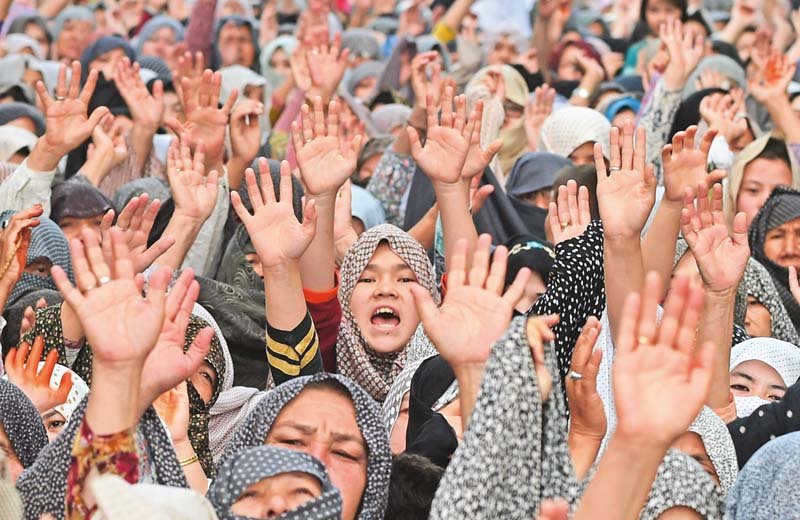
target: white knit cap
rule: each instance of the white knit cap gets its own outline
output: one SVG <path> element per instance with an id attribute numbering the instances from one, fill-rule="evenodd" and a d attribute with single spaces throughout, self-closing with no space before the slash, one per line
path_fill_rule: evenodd
<path id="1" fill-rule="evenodd" d="M 790 343 L 769 337 L 758 337 L 749 339 L 731 348 L 730 365 L 730 372 L 738 366 L 747 361 L 755 360 L 763 362 L 777 371 L 786 386 L 792 386 L 800 377 L 800 348 Z"/>

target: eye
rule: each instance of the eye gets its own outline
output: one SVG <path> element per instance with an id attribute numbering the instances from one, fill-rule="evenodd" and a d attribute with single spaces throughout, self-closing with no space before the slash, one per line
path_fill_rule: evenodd
<path id="1" fill-rule="evenodd" d="M 768 400 L 775 402 L 780 401 L 782 398 L 782 396 L 776 395 L 769 395 L 768 398 Z"/>
<path id="2" fill-rule="evenodd" d="M 408 277 L 402 277 L 401 279 L 400 277 L 400 282 L 405 283 L 412 283 L 416 281 L 412 278 Z"/>
<path id="3" fill-rule="evenodd" d="M 334 450 L 333 453 L 337 456 L 352 461 L 357 461 L 358 457 L 345 451 L 340 449 L 341 450 Z"/>
<path id="4" fill-rule="evenodd" d="M 738 384 L 731 384 L 730 387 L 731 389 L 739 391 L 748 392 L 750 391 L 748 387 L 744 385 Z"/>
<path id="5" fill-rule="evenodd" d="M 367 277 L 362 277 L 358 279 L 357 283 L 374 283 L 374 279 Z"/>
<path id="6" fill-rule="evenodd" d="M 54 421 L 49 422 L 47 426 L 49 430 L 54 430 L 62 427 L 65 423 L 65 421 L 57 420 L 52 420 Z"/>
<path id="7" fill-rule="evenodd" d="M 213 383 L 213 379 L 211 375 L 207 372 L 203 371 L 204 372 L 200 372 L 201 376 L 205 379 L 210 383 Z"/>
<path id="8" fill-rule="evenodd" d="M 278 439 L 278 444 L 280 444 L 288 446 L 302 446 L 304 445 L 302 440 L 301 439 L 291 438 L 288 438 L 284 439 Z"/>

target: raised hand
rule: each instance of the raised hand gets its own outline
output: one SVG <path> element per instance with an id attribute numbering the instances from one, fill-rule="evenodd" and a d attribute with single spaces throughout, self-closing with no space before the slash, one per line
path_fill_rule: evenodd
<path id="1" fill-rule="evenodd" d="M 551 342 L 555 340 L 555 335 L 551 329 L 558 323 L 559 319 L 558 315 L 548 315 L 546 316 L 534 316 L 528 319 L 526 326 L 526 330 L 539 386 L 542 402 L 547 400 L 553 387 L 553 380 L 546 363 L 544 351 L 545 343 Z"/>
<path id="2" fill-rule="evenodd" d="M 735 292 L 743 276 L 750 253 L 747 235 L 746 215 L 740 212 L 734 218 L 731 235 L 728 230 L 722 209 L 722 186 L 718 184 L 713 185 L 713 197 L 709 204 L 708 189 L 702 184 L 698 186 L 695 206 L 695 192 L 687 187 L 684 202 L 684 207 L 681 214 L 681 230 L 694 256 L 704 283 L 707 289 L 714 292 Z"/>
<path id="3" fill-rule="evenodd" d="M 558 187 L 557 202 L 550 202 L 547 220 L 553 243 L 557 244 L 581 235 L 585 232 L 591 222 L 588 187 L 584 186 L 579 187 L 574 180 L 568 180 L 567 185 Z"/>
<path id="4" fill-rule="evenodd" d="M 664 172 L 665 199 L 672 202 L 682 202 L 686 187 L 695 187 L 701 184 L 710 187 L 717 183 L 722 181 L 726 174 L 723 170 L 717 170 L 711 173 L 707 173 L 708 154 L 712 143 L 717 134 L 716 129 L 709 129 L 705 134 L 700 142 L 699 147 L 695 147 L 695 140 L 698 128 L 691 125 L 686 131 L 677 132 L 673 137 L 672 143 L 664 146 L 662 150 L 662 160 Z"/>
<path id="5" fill-rule="evenodd" d="M 335 201 L 334 222 L 334 245 L 336 252 L 336 264 L 340 265 L 349 249 L 358 239 L 358 235 L 352 225 L 352 188 L 351 183 L 348 179 L 341 188 Z"/>
<path id="6" fill-rule="evenodd" d="M 756 100 L 765 104 L 775 98 L 779 98 L 786 97 L 788 86 L 794 76 L 796 69 L 796 63 L 785 58 L 787 57 L 776 52 L 772 52 L 767 60 L 764 74 L 759 76 L 748 83 L 748 89 Z"/>
<path id="7" fill-rule="evenodd" d="M 163 84 L 159 79 L 154 83 L 152 96 L 140 76 L 140 67 L 138 63 L 131 64 L 130 59 L 126 57 L 118 61 L 114 77 L 114 82 L 130 110 L 134 122 L 153 132 L 161 126 L 164 113 Z"/>
<path id="8" fill-rule="evenodd" d="M 28 164 L 34 171 L 46 171 L 54 169 L 61 158 L 87 140 L 96 126 L 109 111 L 107 107 L 98 107 L 87 117 L 88 106 L 97 82 L 98 74 L 96 70 L 90 71 L 83 89 L 80 89 L 81 67 L 79 61 L 73 61 L 71 65 L 72 74 L 68 84 L 65 64 L 59 67 L 55 93 L 55 97 L 51 97 L 42 81 L 36 82 L 36 90 L 43 107 L 46 120 L 46 132 L 38 141 L 28 160 Z"/>
<path id="9" fill-rule="evenodd" d="M 188 432 L 189 424 L 191 416 L 190 411 L 190 405 L 186 380 L 179 383 L 176 387 L 168 390 L 163 393 L 153 402 L 153 406 L 161 419 L 166 425 L 174 445 L 189 441 Z"/>
<path id="10" fill-rule="evenodd" d="M 58 351 L 54 348 L 47 354 L 44 364 L 40 371 L 39 364 L 44 350 L 44 340 L 43 336 L 37 336 L 32 347 L 26 342 L 22 342 L 18 348 L 11 348 L 6 357 L 4 366 L 9 380 L 21 389 L 36 407 L 39 412 L 43 413 L 65 402 L 73 385 L 69 371 L 64 373 L 56 389 L 51 388 L 50 382 L 54 368 L 58 360 Z"/>
<path id="11" fill-rule="evenodd" d="M 261 130 L 258 118 L 263 114 L 265 109 L 263 103 L 249 99 L 241 99 L 233 108 L 231 113 L 229 130 L 233 157 L 244 164 L 251 164 L 258 154 L 261 144 Z"/>
<path id="12" fill-rule="evenodd" d="M 703 55 L 704 45 L 704 40 L 702 36 L 692 37 L 692 33 L 683 31 L 683 26 L 679 19 L 668 19 L 665 23 L 660 26 L 659 38 L 669 53 L 669 62 L 664 72 L 664 82 L 668 90 L 675 91 L 683 88 L 688 78 L 699 62 Z"/>
<path id="13" fill-rule="evenodd" d="M 175 241 L 174 237 L 163 236 L 149 247 L 147 245 L 149 235 L 159 211 L 161 202 L 157 199 L 149 202 L 149 197 L 146 193 L 132 198 L 122 211 L 113 226 L 123 232 L 126 243 L 130 250 L 135 272 L 140 273 L 147 269 L 154 261 L 171 247 Z M 113 209 L 108 211 L 101 222 L 101 243 L 108 262 L 112 255 L 110 231 L 114 220 L 115 214 Z"/>
<path id="14" fill-rule="evenodd" d="M 613 380 L 617 417 L 616 434 L 629 441 L 634 440 L 666 450 L 678 436 L 687 430 L 705 402 L 710 390 L 715 345 L 710 341 L 695 350 L 695 334 L 702 309 L 704 296 L 702 288 L 690 285 L 689 278 L 678 276 L 674 278 L 665 303 L 661 323 L 657 322 L 656 309 L 662 293 L 661 282 L 657 274 L 651 273 L 646 276 L 643 294 L 631 293 L 625 303 L 615 344 L 615 358 L 613 368 Z"/>
<path id="15" fill-rule="evenodd" d="M 313 117 L 307 104 L 302 107 L 300 121 L 292 122 L 292 137 L 301 177 L 308 193 L 315 196 L 323 195 L 334 196 L 339 189 L 355 170 L 363 136 L 358 135 L 349 142 L 342 137 L 339 102 L 334 100 L 329 103 L 327 120 L 323 111 L 323 102 L 319 96 L 313 99 Z"/>
<path id="16" fill-rule="evenodd" d="M 260 191 L 253 170 L 249 168 L 245 174 L 245 181 L 254 212 L 252 216 L 244 206 L 237 192 L 231 192 L 231 201 L 236 213 L 245 226 L 249 234 L 263 266 L 266 270 L 291 262 L 297 262 L 308 247 L 315 235 L 316 219 L 316 210 L 315 201 L 311 200 L 306 204 L 302 223 L 298 221 L 293 208 L 292 174 L 287 160 L 281 163 L 281 172 L 279 198 L 276 202 L 268 161 L 262 157 L 259 161 L 259 170 L 261 181 Z"/>
<path id="17" fill-rule="evenodd" d="M 198 223 L 204 223 L 213 212 L 216 204 L 218 191 L 218 175 L 216 171 L 212 171 L 204 177 L 204 143 L 198 143 L 193 157 L 186 139 L 181 138 L 179 143 L 177 139 L 172 142 L 168 150 L 167 165 L 167 176 L 172 192 L 175 205 L 175 212 L 188 219 Z"/>
<path id="18" fill-rule="evenodd" d="M 646 138 L 646 131 L 640 127 L 636 129 L 636 138 L 634 143 L 634 129 L 632 121 L 626 120 L 623 126 L 621 140 L 619 128 L 611 128 L 610 141 L 610 168 L 608 173 L 600 144 L 596 142 L 594 150 L 595 165 L 597 170 L 597 194 L 601 218 L 603 222 L 605 237 L 639 237 L 655 201 L 656 181 L 653 166 L 645 162 Z"/>
<path id="19" fill-rule="evenodd" d="M 748 130 L 747 120 L 742 115 L 742 108 L 744 101 L 741 91 L 737 94 L 733 91 L 729 94 L 714 94 L 704 97 L 700 104 L 700 111 L 701 115 L 711 128 L 718 130 L 720 135 L 724 137 L 729 145 L 731 145 Z"/>
<path id="20" fill-rule="evenodd" d="M 546 84 L 535 89 L 533 99 L 529 98 L 525 108 L 524 118 L 525 129 L 529 148 L 532 152 L 537 150 L 542 127 L 546 119 L 552 112 L 556 91 Z"/>
<path id="21" fill-rule="evenodd" d="M 500 339 L 511 321 L 514 307 L 522 296 L 530 274 L 529 269 L 522 269 L 510 287 L 504 292 L 505 275 L 507 264 L 507 249 L 503 246 L 496 247 L 493 256 L 490 252 L 491 240 L 490 235 L 480 235 L 476 251 L 472 255 L 472 266 L 467 265 L 467 240 L 460 240 L 456 243 L 451 265 L 448 272 L 448 289 L 443 303 L 438 309 L 427 289 L 418 285 L 412 286 L 412 293 L 425 330 L 441 355 L 454 368 L 466 366 L 482 366 L 487 361 L 494 343 Z M 453 327 L 452 323 L 458 323 L 459 327 Z"/>
<path id="22" fill-rule="evenodd" d="M 341 50 L 341 33 L 337 33 L 330 45 L 325 44 L 313 47 L 305 53 L 312 85 L 325 100 L 329 100 L 336 90 L 347 68 L 349 55 L 349 49 Z"/>
<path id="23" fill-rule="evenodd" d="M 430 89 L 434 96 L 433 103 L 438 105 L 440 96 L 444 90 L 444 81 L 441 74 L 442 69 L 438 54 L 435 50 L 418 54 L 411 60 L 411 85 L 414 96 L 415 106 L 422 110 L 426 110 L 426 96 Z M 428 76 L 428 71 L 430 71 L 430 79 Z"/>
<path id="24" fill-rule="evenodd" d="M 122 128 L 113 126 L 114 117 L 108 113 L 103 119 L 100 124 L 95 127 L 92 133 L 92 143 L 88 144 L 87 159 L 80 171 L 94 186 L 99 186 L 112 169 L 123 163 L 129 156 L 130 152 L 126 143 Z"/>
<path id="25" fill-rule="evenodd" d="M 7 298 L 19 280 L 27 264 L 27 255 L 30 244 L 32 228 L 39 226 L 39 218 L 43 212 L 42 205 L 36 204 L 31 208 L 15 213 L 0 232 L 0 283 L 0 313 L 4 309 Z"/>
<path id="26" fill-rule="evenodd" d="M 473 129 L 469 142 L 469 147 L 462 171 L 462 178 L 466 180 L 471 179 L 482 174 L 503 145 L 502 140 L 498 139 L 488 145 L 486 149 L 482 149 L 481 144 L 481 123 L 483 115 L 484 104 L 482 100 L 478 100 L 470 116 L 470 125 Z"/>
<path id="27" fill-rule="evenodd" d="M 188 84 L 192 92 L 197 91 L 203 75 L 205 61 L 203 53 L 198 51 L 194 54 L 187 51 L 177 57 L 177 63 L 175 68 L 172 72 L 173 78 L 173 84 L 180 101 L 185 108 L 184 102 L 183 87 L 185 80 L 188 80 Z"/>
<path id="28" fill-rule="evenodd" d="M 466 120 L 466 99 L 463 95 L 455 97 L 455 112 L 452 87 L 447 86 L 443 95 L 440 108 L 441 112 L 441 123 L 437 114 L 437 108 L 434 104 L 434 96 L 430 89 L 426 97 L 427 105 L 427 139 L 423 148 L 417 130 L 410 126 L 406 128 L 411 146 L 412 156 L 417 164 L 433 183 L 455 184 L 461 181 L 461 174 L 468 152 L 475 123 L 473 119 L 468 124 Z"/>
<path id="29" fill-rule="evenodd" d="M 575 345 L 570 366 L 570 374 L 565 380 L 565 384 L 570 412 L 570 436 L 576 436 L 583 439 L 600 443 L 605 435 L 607 426 L 607 422 L 602 401 L 597 391 L 596 379 L 602 358 L 602 349 L 592 350 L 595 344 L 601 328 L 599 321 L 593 316 L 587 320 Z M 577 373 L 580 377 L 571 377 Z"/>

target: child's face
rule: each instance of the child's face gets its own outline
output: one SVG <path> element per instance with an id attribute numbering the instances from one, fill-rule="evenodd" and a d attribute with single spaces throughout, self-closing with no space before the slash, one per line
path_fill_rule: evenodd
<path id="1" fill-rule="evenodd" d="M 248 487 L 231 507 L 230 512 L 236 515 L 255 518 L 274 518 L 288 511 L 295 509 L 308 501 L 321 495 L 322 489 L 320 482 L 309 474 L 298 472 L 279 474 L 278 475 L 264 479 Z"/>

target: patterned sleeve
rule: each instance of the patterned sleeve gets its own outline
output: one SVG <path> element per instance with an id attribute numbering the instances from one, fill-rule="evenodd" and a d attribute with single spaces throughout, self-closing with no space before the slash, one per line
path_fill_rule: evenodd
<path id="1" fill-rule="evenodd" d="M 303 319 L 292 331 L 284 331 L 273 327 L 267 322 L 267 356 L 272 376 L 276 386 L 295 377 L 315 374 L 323 371 L 323 366 L 318 337 L 313 321 L 308 311 Z"/>
<path id="2" fill-rule="evenodd" d="M 658 81 L 649 101 L 645 106 L 638 124 L 647 131 L 647 140 L 646 161 L 654 166 L 659 185 L 663 185 L 663 173 L 661 159 L 661 151 L 664 145 L 668 142 L 670 130 L 681 102 L 681 91 L 671 91 L 667 90 L 662 79 Z"/>
<path id="3" fill-rule="evenodd" d="M 600 317 L 605 306 L 604 266 L 603 261 L 603 229 L 600 221 L 595 219 L 581 236 L 562 242 L 556 246 L 556 257 L 545 292 L 531 309 L 531 314 L 538 315 L 559 314 L 560 318 L 559 322 L 554 328 L 557 359 L 561 377 L 565 377 L 569 369 L 573 349 L 582 328 L 589 316 Z"/>
<path id="4" fill-rule="evenodd" d="M 402 200 L 412 181 L 416 169 L 416 165 L 412 157 L 398 154 L 391 149 L 386 151 L 376 167 L 367 187 L 367 191 L 381 201 L 388 223 L 402 227 L 405 217 L 401 209 Z"/>
<path id="5" fill-rule="evenodd" d="M 117 474 L 129 483 L 134 484 L 139 481 L 139 459 L 134 436 L 134 428 L 109 435 L 95 435 L 84 419 L 73 444 L 67 478 L 66 502 L 67 518 L 73 520 L 91 518 L 96 507 L 88 507 L 84 501 L 83 494 L 89 475 L 96 469 L 99 474 Z"/>

